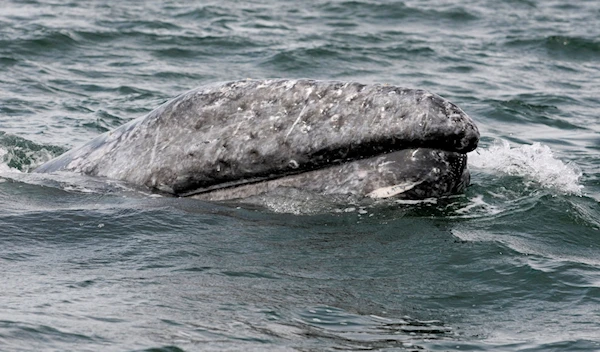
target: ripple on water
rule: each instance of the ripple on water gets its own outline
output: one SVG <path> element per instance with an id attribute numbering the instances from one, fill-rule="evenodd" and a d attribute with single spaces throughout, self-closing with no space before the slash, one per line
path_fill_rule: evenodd
<path id="1" fill-rule="evenodd" d="M 598 1 L 524 0 L 420 1 L 316 0 L 304 7 L 292 2 L 261 0 L 246 2 L 224 0 L 192 4 L 180 1 L 99 1 L 3 0 L 0 17 L 0 260 L 3 269 L 0 287 L 0 350 L 106 350 L 175 352 L 197 350 L 480 350 L 497 351 L 600 350 L 598 338 L 600 195 L 598 118 L 599 64 Z M 464 194 L 442 199 L 413 202 L 361 203 L 343 196 L 335 199 L 293 190 L 238 203 L 205 203 L 187 199 L 153 197 L 122 184 L 72 175 L 36 175 L 20 172 L 125 121 L 141 116 L 173 96 L 203 84 L 246 78 L 295 77 L 379 82 L 424 89 L 445 95 L 477 120 L 483 136 L 478 155 L 469 155 L 473 183 Z"/>
<path id="2" fill-rule="evenodd" d="M 553 59 L 557 59 L 577 62 L 586 61 L 596 61 L 600 53 L 600 42 L 592 38 L 555 35 L 534 38 L 528 39 L 509 39 L 505 44 L 509 47 L 519 48 L 526 51 L 531 50 L 536 51 L 543 55 Z"/>
<path id="3" fill-rule="evenodd" d="M 419 348 L 418 345 L 424 340 L 436 340 L 452 338 L 455 334 L 452 328 L 445 326 L 443 322 L 434 320 L 428 321 L 420 321 L 407 316 L 400 318 L 390 318 L 374 315 L 363 315 L 349 312 L 339 308 L 327 306 L 317 306 L 299 311 L 294 315 L 293 324 L 304 330 L 307 335 L 330 341 L 341 348 L 365 348 L 376 349 L 393 347 L 406 348 Z"/>

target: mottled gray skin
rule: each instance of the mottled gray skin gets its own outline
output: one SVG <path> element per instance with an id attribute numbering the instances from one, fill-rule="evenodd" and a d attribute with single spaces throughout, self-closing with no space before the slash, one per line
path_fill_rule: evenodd
<path id="1" fill-rule="evenodd" d="M 245 185 L 245 189 L 284 186 L 307 188 L 326 193 L 336 193 L 326 185 L 339 182 L 333 175 L 337 172 L 351 179 L 358 174 L 366 174 L 364 182 L 349 182 L 337 191 L 368 195 L 374 189 L 408 181 L 422 185 L 400 193 L 409 198 L 437 197 L 459 191 L 465 187 L 466 153 L 476 148 L 480 136 L 474 122 L 456 105 L 432 93 L 392 86 L 306 80 L 246 80 L 206 86 L 184 93 L 148 114 L 101 136 L 39 167 L 36 172 L 70 171 L 122 180 L 179 196 L 209 197 L 208 193 L 234 193 L 231 188 Z M 438 177 L 426 182 L 413 174 L 416 167 L 404 157 L 426 147 L 415 155 L 421 155 L 418 168 L 436 168 L 449 177 Z M 382 162 L 392 166 L 394 177 L 382 176 L 391 173 L 381 166 Z M 433 177 L 422 173 L 421 178 Z"/>

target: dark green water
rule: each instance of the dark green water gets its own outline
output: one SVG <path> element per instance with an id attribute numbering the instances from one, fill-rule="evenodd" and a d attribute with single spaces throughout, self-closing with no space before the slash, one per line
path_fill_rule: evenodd
<path id="1" fill-rule="evenodd" d="M 257 351 L 390 350 L 427 351 L 600 351 L 600 4 L 596 1 L 366 1 L 236 1 L 200 2 L 16 1 L 0 1 L 0 351 Z M 67 175 L 49 177 L 24 173 L 46 160 L 149 111 L 175 95 L 202 84 L 247 78 L 311 78 L 378 82 L 430 90 L 455 102 L 476 120 L 483 135 L 479 150 L 469 155 L 473 183 L 466 193 L 449 199 L 413 204 L 332 204 L 316 195 L 293 191 L 253 200 L 255 204 L 222 204 L 147 196 L 118 183 Z"/>

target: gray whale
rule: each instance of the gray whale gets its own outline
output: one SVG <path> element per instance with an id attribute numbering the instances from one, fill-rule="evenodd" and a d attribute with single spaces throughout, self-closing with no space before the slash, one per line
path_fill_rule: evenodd
<path id="1" fill-rule="evenodd" d="M 262 193 L 280 187 L 294 187 L 327 194 L 343 193 L 380 198 L 394 197 L 416 199 L 445 196 L 462 191 L 470 183 L 465 154 L 475 149 L 479 139 L 479 132 L 473 120 L 458 107 L 440 96 L 424 91 L 377 84 L 368 85 L 352 82 L 304 80 L 244 80 L 204 86 L 187 92 L 169 101 L 143 117 L 134 120 L 38 167 L 34 172 L 68 171 L 121 180 L 163 193 L 207 199 L 234 199 Z"/>

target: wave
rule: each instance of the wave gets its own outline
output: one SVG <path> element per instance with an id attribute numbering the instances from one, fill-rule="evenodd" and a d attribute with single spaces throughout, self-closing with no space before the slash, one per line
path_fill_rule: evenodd
<path id="1" fill-rule="evenodd" d="M 425 20 L 435 20 L 433 21 L 445 20 L 458 23 L 477 20 L 479 17 L 473 12 L 466 8 L 458 6 L 437 6 L 427 7 L 427 5 L 415 6 L 408 5 L 404 2 L 392 2 L 388 3 L 357 1 L 345 1 L 339 2 L 331 1 L 318 6 L 326 19 L 329 16 L 337 18 L 342 14 L 346 17 L 354 18 L 359 17 L 375 20 L 390 20 L 397 21 L 401 19 L 406 19 L 410 21 Z"/>
<path id="2" fill-rule="evenodd" d="M 528 181 L 532 181 L 544 188 L 551 189 L 563 194 L 581 196 L 583 187 L 580 183 L 582 172 L 574 163 L 566 163 L 556 158 L 550 147 L 536 142 L 531 145 L 524 145 L 512 148 L 506 140 L 500 140 L 488 148 L 481 148 L 469 154 L 469 165 L 475 168 L 484 169 L 503 173 L 507 175 L 521 177 Z"/>
<path id="3" fill-rule="evenodd" d="M 0 171 L 21 172 L 27 172 L 58 155 L 63 153 L 67 150 L 62 147 L 41 145 L 26 139 L 0 131 Z"/>
<path id="4" fill-rule="evenodd" d="M 550 35 L 550 36 L 526 39 L 512 39 L 506 42 L 506 45 L 510 47 L 522 48 L 526 50 L 535 50 L 552 58 L 559 59 L 563 59 L 573 61 L 596 61 L 600 51 L 600 43 L 598 40 L 579 36 Z"/>

